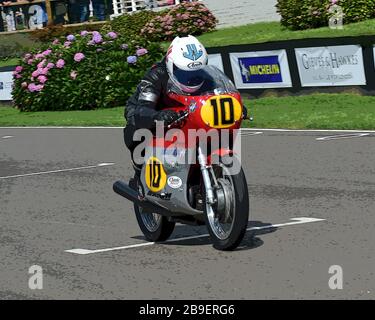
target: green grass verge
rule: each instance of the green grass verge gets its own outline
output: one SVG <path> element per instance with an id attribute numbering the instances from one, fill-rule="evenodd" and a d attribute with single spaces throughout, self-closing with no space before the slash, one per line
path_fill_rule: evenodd
<path id="1" fill-rule="evenodd" d="M 67 111 L 45 112 L 21 112 L 11 107 L 4 107 L 0 106 L 0 127 L 9 126 L 124 126 L 124 119 L 123 117 L 124 107 L 87 111 Z"/>
<path id="2" fill-rule="evenodd" d="M 352 94 L 313 94 L 313 95 L 294 97 L 273 97 L 265 98 L 249 101 L 245 101 L 250 108 L 250 112 L 254 119 L 252 123 L 246 121 L 245 125 L 250 127 L 267 128 L 311 129 L 352 129 L 371 130 L 375 129 L 375 97 Z"/>
<path id="3" fill-rule="evenodd" d="M 250 113 L 254 118 L 254 122 L 244 121 L 244 127 L 270 128 L 309 129 L 342 129 L 371 130 L 375 129 L 375 97 L 362 96 L 353 94 L 314 94 L 309 96 L 291 97 L 269 97 L 245 101 Z M 124 126 L 123 107 L 118 108 L 89 111 L 45 112 L 23 113 L 10 107 L 0 107 L 0 126 Z"/>
<path id="4" fill-rule="evenodd" d="M 19 61 L 19 59 L 17 58 L 11 58 L 13 59 L 1 60 L 0 61 L 0 67 L 13 66 L 18 65 Z"/>
<path id="5" fill-rule="evenodd" d="M 205 34 L 199 37 L 204 46 L 211 47 L 233 45 L 259 43 L 273 41 L 309 38 L 332 37 L 371 35 L 375 35 L 375 19 L 362 22 L 344 25 L 343 30 L 335 30 L 328 27 L 298 31 L 292 31 L 285 28 L 278 22 L 264 22 L 235 27 L 221 29 L 210 33 Z"/>

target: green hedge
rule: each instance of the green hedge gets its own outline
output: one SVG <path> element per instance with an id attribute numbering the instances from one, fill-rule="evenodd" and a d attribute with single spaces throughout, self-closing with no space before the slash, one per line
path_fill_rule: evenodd
<path id="1" fill-rule="evenodd" d="M 102 28 L 102 32 L 108 32 L 113 31 L 119 33 L 122 37 L 130 39 L 139 38 L 141 35 L 141 31 L 146 24 L 160 14 L 154 11 L 148 10 L 141 10 L 143 11 L 138 11 L 132 14 L 125 14 L 115 18 L 111 21 L 105 24 Z"/>
<path id="2" fill-rule="evenodd" d="M 123 38 L 113 32 L 106 34 L 85 31 L 81 34 L 70 35 L 66 38 L 57 40 L 44 47 L 42 51 L 28 53 L 24 56 L 21 64 L 16 70 L 14 76 L 15 80 L 13 92 L 14 103 L 16 107 L 22 111 L 80 110 L 113 107 L 123 105 L 132 93 L 143 75 L 152 64 L 162 58 L 163 54 L 159 44 L 143 41 L 133 41 L 125 42 Z"/>
<path id="3" fill-rule="evenodd" d="M 29 33 L 2 34 L 0 32 L 0 60 L 5 60 L 11 58 L 17 58 L 22 56 L 25 52 L 35 48 L 39 47 L 41 43 L 37 40 L 32 39 Z"/>
<path id="4" fill-rule="evenodd" d="M 284 26 L 293 30 L 301 30 L 328 26 L 328 22 L 331 16 L 330 9 L 334 4 L 341 6 L 344 14 L 344 23 L 348 23 L 357 22 L 373 18 L 375 18 L 375 0 L 278 0 L 276 7 L 281 16 L 281 24 Z"/>

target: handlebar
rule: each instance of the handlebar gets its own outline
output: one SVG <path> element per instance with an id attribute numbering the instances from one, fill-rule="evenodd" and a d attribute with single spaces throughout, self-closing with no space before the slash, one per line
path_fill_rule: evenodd
<path id="1" fill-rule="evenodd" d="M 168 125 L 167 128 L 169 129 L 174 125 L 188 117 L 190 113 L 188 112 L 190 111 L 184 110 L 186 111 L 182 111 L 182 116 L 177 119 Z"/>

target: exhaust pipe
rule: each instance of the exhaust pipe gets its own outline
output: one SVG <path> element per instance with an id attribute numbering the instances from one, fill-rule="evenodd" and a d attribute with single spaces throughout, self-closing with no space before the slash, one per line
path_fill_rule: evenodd
<path id="1" fill-rule="evenodd" d="M 138 198 L 138 192 L 133 189 L 126 183 L 122 181 L 117 181 L 113 184 L 113 188 L 114 192 L 127 199 L 146 210 L 153 213 L 157 213 L 166 216 L 171 216 L 172 214 L 167 210 L 156 204 L 152 203 L 146 199 L 142 200 Z"/>

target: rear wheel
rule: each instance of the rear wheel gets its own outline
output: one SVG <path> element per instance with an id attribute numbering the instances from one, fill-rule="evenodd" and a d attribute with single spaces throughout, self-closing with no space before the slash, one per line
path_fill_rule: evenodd
<path id="1" fill-rule="evenodd" d="M 215 176 L 218 185 L 215 191 L 215 196 L 216 200 L 215 204 L 209 204 L 204 195 L 204 214 L 208 230 L 215 248 L 219 250 L 233 250 L 240 244 L 245 234 L 248 222 L 249 214 L 249 201 L 247 183 L 242 167 L 239 173 L 232 175 L 230 167 L 226 165 L 227 161 L 222 161 L 220 164 L 214 165 L 212 171 Z"/>

